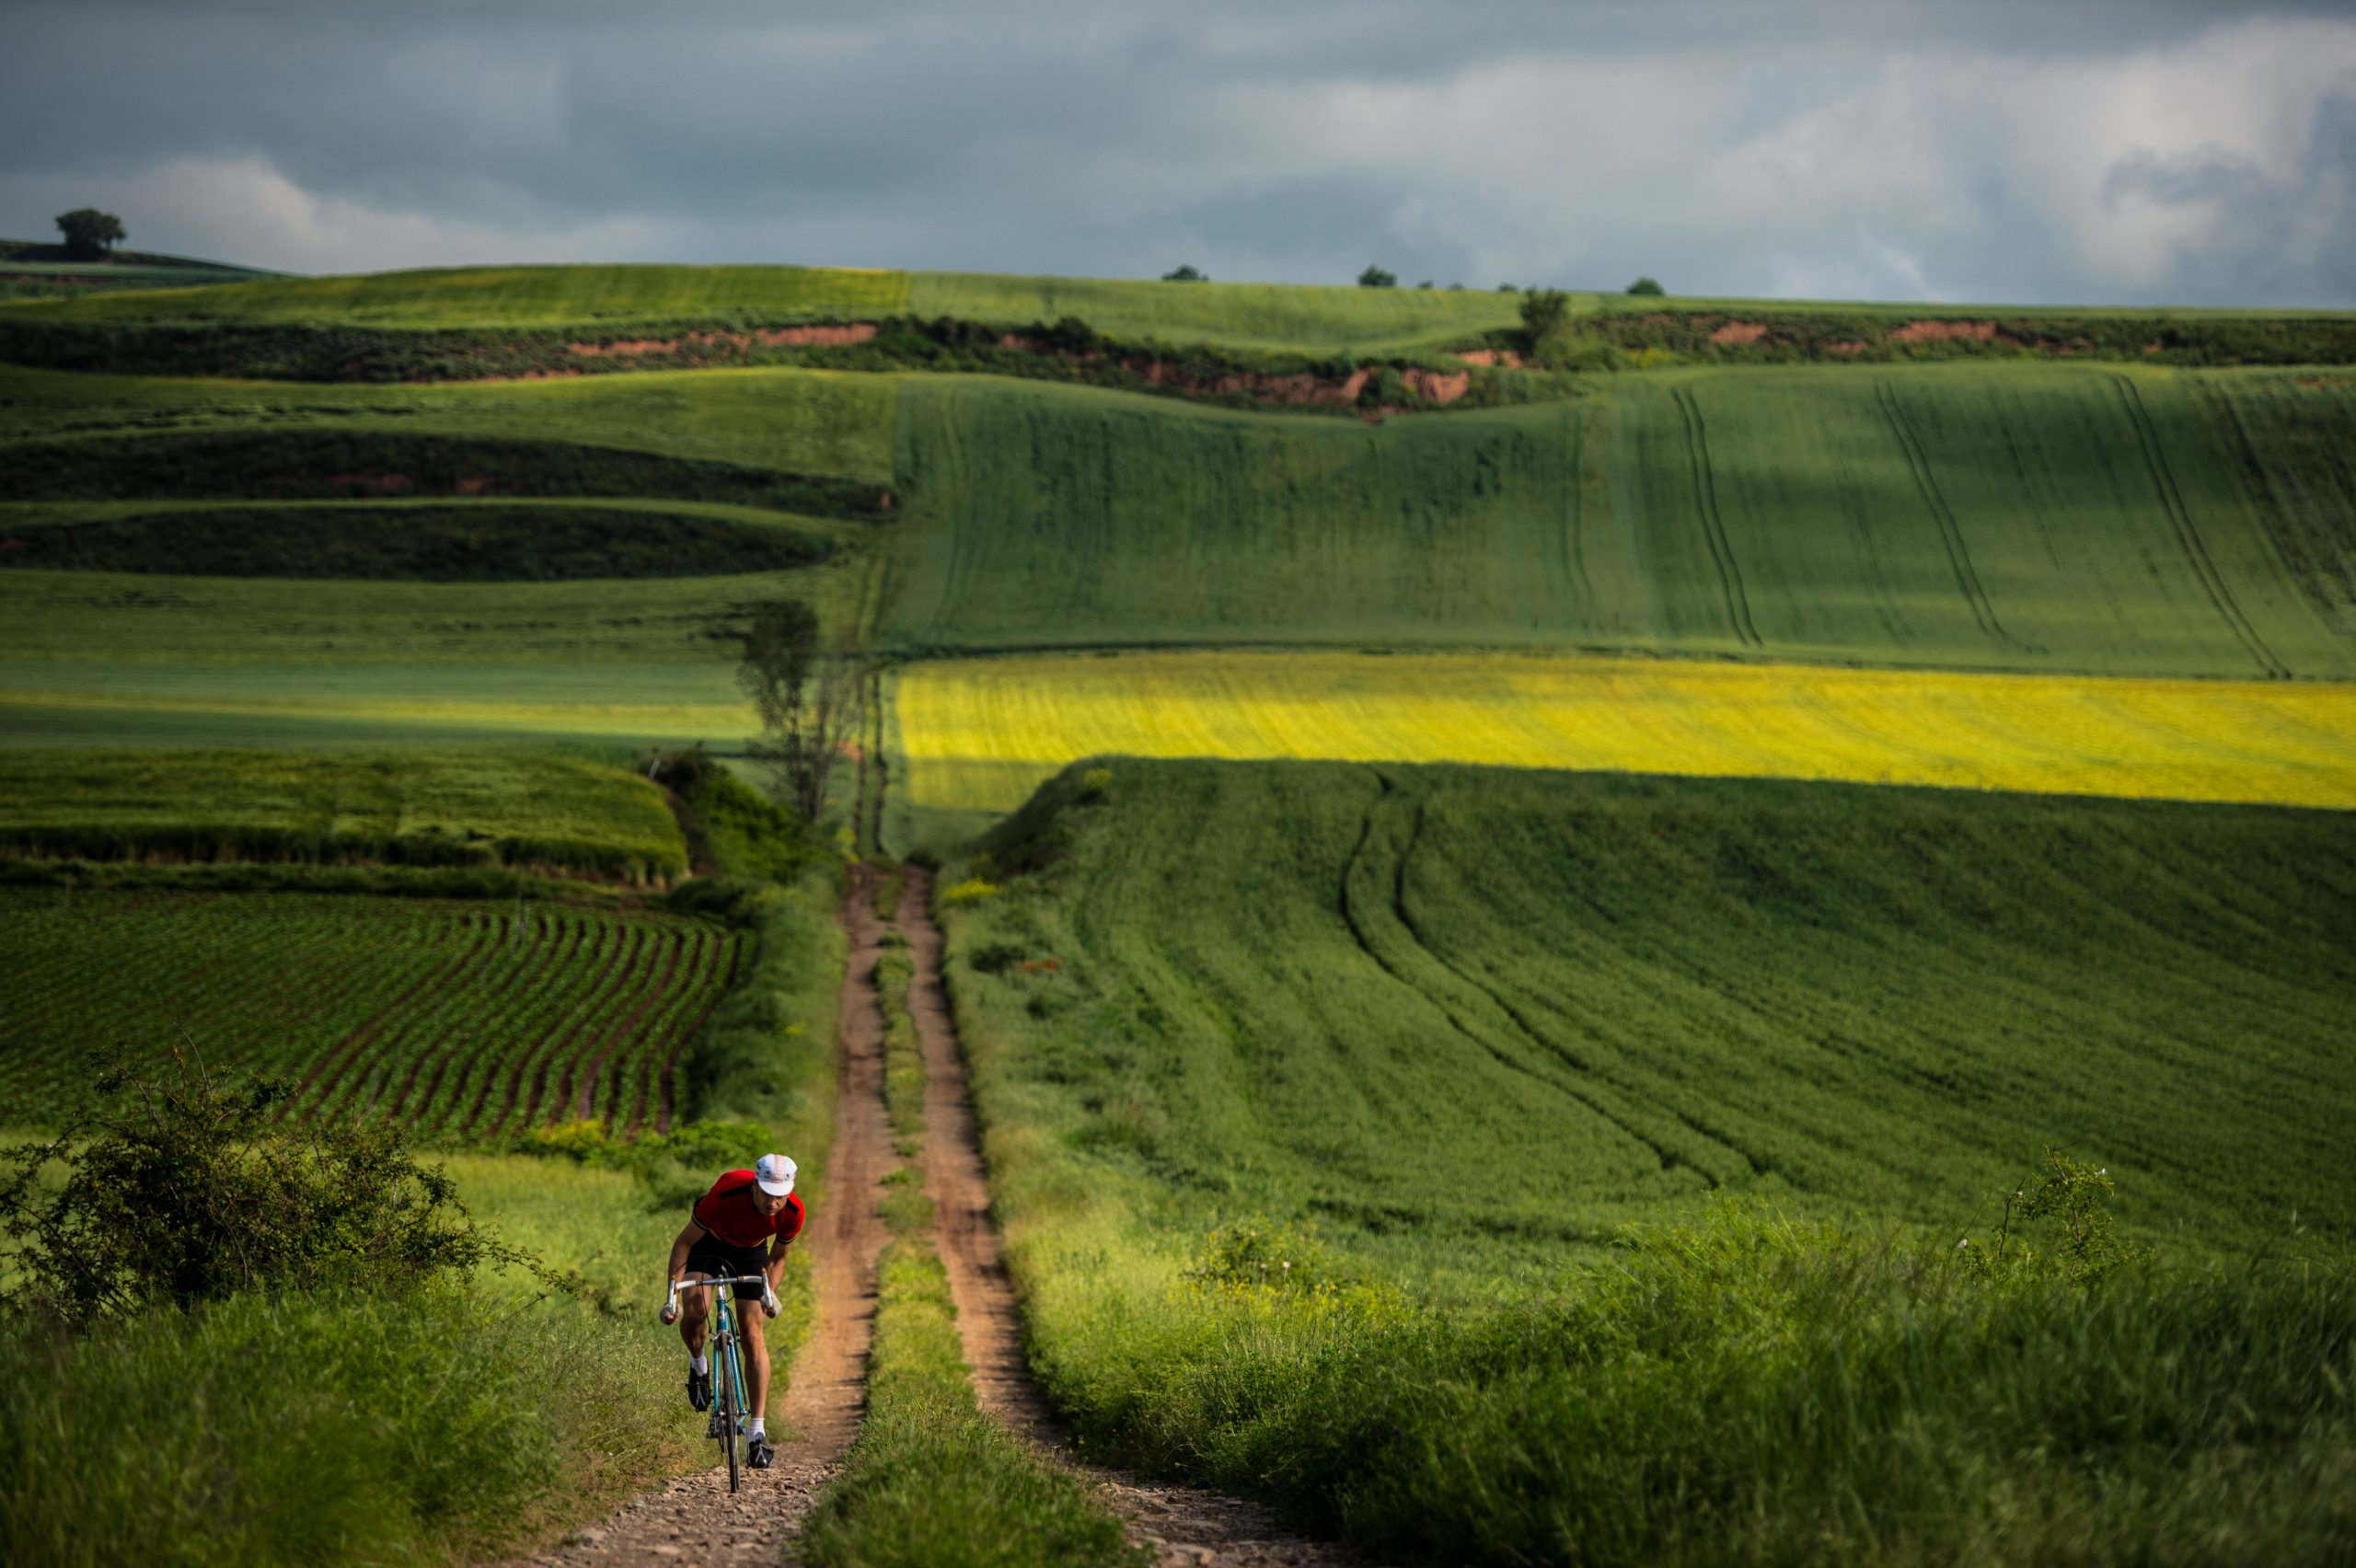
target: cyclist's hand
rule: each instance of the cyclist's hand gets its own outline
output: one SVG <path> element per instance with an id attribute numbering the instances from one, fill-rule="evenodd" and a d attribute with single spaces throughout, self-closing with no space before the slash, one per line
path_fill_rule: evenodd
<path id="1" fill-rule="evenodd" d="M 762 1301 L 762 1309 L 766 1318 L 774 1320 L 781 1311 L 781 1301 L 772 1287 L 765 1285 Z"/>
<path id="2" fill-rule="evenodd" d="M 659 1320 L 665 1325 L 676 1323 L 680 1315 L 680 1308 L 676 1295 L 667 1295 L 664 1304 L 659 1312 Z"/>

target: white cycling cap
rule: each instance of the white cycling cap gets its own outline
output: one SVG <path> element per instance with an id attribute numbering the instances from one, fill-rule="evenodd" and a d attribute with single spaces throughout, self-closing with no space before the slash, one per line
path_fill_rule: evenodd
<path id="1" fill-rule="evenodd" d="M 795 1160 L 781 1154 L 768 1154 L 761 1157 L 755 1167 L 756 1181 L 761 1191 L 772 1196 L 784 1196 L 792 1192 L 798 1170 Z"/>

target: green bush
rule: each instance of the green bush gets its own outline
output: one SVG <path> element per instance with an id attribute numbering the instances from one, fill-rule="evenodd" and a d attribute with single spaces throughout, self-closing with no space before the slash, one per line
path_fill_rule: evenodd
<path id="1" fill-rule="evenodd" d="M 18 1147 L 0 1158 L 0 1234 L 6 1236 L 11 1266 L 0 1301 L 15 1309 L 84 1326 L 159 1303 L 186 1308 L 250 1291 L 405 1289 L 464 1276 L 487 1261 L 525 1262 L 472 1224 L 446 1175 L 414 1159 L 397 1124 L 350 1121 L 299 1127 L 271 1114 L 289 1090 L 272 1079 L 221 1083 L 174 1047 L 170 1073 L 153 1076 L 113 1070 L 110 1101 L 71 1138 Z"/>

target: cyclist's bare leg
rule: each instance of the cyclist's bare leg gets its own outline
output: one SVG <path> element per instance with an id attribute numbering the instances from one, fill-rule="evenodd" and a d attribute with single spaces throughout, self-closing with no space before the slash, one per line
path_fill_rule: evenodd
<path id="1" fill-rule="evenodd" d="M 706 1300 L 708 1292 L 699 1289 L 682 1292 L 680 1299 L 681 1314 L 678 1323 L 679 1331 L 690 1356 L 702 1355 L 707 1335 L 708 1309 Z"/>
<path id="2" fill-rule="evenodd" d="M 746 1366 L 749 1399 L 748 1418 L 765 1417 L 770 1373 L 769 1353 L 766 1343 L 764 1317 L 757 1301 L 739 1304 L 749 1309 L 740 1319 Z"/>

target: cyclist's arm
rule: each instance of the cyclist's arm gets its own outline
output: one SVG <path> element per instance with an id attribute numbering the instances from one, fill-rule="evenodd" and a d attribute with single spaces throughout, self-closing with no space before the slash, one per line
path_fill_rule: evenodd
<path id="1" fill-rule="evenodd" d="M 764 1269 L 769 1290 L 774 1293 L 780 1288 L 791 1239 L 780 1234 L 772 1239 L 769 1255 Z"/>
<path id="2" fill-rule="evenodd" d="M 679 1280 L 685 1274 L 688 1256 L 693 1247 L 710 1233 L 699 1223 L 691 1219 L 676 1239 L 671 1250 L 666 1274 L 666 1286 Z"/>

